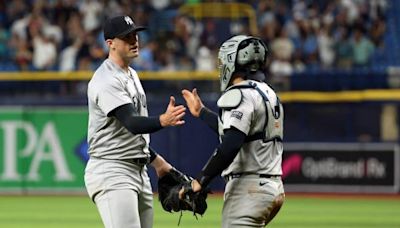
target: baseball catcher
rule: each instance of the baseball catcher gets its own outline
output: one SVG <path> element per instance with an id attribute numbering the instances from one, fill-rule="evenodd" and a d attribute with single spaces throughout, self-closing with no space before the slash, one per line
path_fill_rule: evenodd
<path id="1" fill-rule="evenodd" d="M 192 211 L 194 215 L 198 214 L 202 215 L 206 212 L 207 206 L 206 199 L 209 192 L 207 189 L 197 192 L 193 192 L 191 185 L 193 178 L 186 175 L 174 168 L 172 168 L 168 173 L 161 177 L 158 181 L 158 185 L 159 199 L 164 210 L 170 212 L 175 211 L 173 212 L 186 211 L 184 210 Z M 184 197 L 180 197 L 180 192 L 183 193 Z M 184 189 L 184 192 L 181 190 Z"/>
<path id="2" fill-rule="evenodd" d="M 222 94 L 217 102 L 218 112 L 214 112 L 204 106 L 195 88 L 191 91 L 184 89 L 182 94 L 192 115 L 201 119 L 212 129 L 219 134 L 220 142 L 201 171 L 192 182 L 190 190 L 196 192 L 208 186 L 212 179 L 218 175 L 222 176 L 226 182 L 222 215 L 222 228 L 265 227 L 275 216 L 283 204 L 285 197 L 283 183 L 281 179 L 282 171 L 281 165 L 283 149 L 283 125 L 284 113 L 283 106 L 274 90 L 265 81 L 265 68 L 268 51 L 266 44 L 259 38 L 245 35 L 239 35 L 231 38 L 223 43 L 218 54 L 220 74 L 220 90 Z"/>

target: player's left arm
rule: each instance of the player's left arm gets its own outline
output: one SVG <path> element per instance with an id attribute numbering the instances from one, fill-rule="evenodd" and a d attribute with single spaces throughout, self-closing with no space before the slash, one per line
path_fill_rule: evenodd
<path id="1" fill-rule="evenodd" d="M 157 131 L 165 127 L 172 126 L 176 126 L 184 124 L 184 120 L 181 120 L 185 114 L 185 109 L 183 105 L 175 106 L 175 99 L 171 96 L 169 105 L 168 106 L 166 112 L 158 116 L 153 116 L 149 117 L 145 116 L 139 116 L 135 113 L 135 109 L 132 103 L 128 103 L 120 106 L 111 111 L 107 116 L 113 116 L 119 120 L 125 128 L 129 130 L 132 134 L 143 134 L 152 133 Z"/>
<path id="2" fill-rule="evenodd" d="M 110 112 L 109 116 L 113 116 L 120 121 L 123 126 L 129 131 L 134 134 L 141 134 L 152 133 L 157 131 L 163 128 L 160 122 L 159 117 L 151 117 L 139 116 L 135 113 L 135 109 L 132 103 L 127 103 L 129 104 L 122 105 L 116 108 Z"/>
<path id="3" fill-rule="evenodd" d="M 158 177 L 161 177 L 170 172 L 172 168 L 173 168 L 171 164 L 169 163 L 160 155 L 151 147 L 149 147 L 150 155 L 150 165 L 154 168 L 156 172 Z"/>
<path id="4" fill-rule="evenodd" d="M 225 131 L 222 141 L 215 150 L 213 154 L 202 170 L 192 184 L 192 187 L 195 193 L 209 184 L 214 177 L 222 173 L 222 171 L 228 167 L 232 162 L 238 153 L 240 149 L 245 142 L 246 134 L 234 127 L 231 127 Z"/>

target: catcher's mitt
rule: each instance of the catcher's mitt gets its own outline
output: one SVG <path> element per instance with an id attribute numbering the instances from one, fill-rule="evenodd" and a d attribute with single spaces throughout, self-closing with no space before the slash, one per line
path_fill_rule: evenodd
<path id="1" fill-rule="evenodd" d="M 198 192 L 194 193 L 192 190 L 191 185 L 193 178 L 187 176 L 174 168 L 165 175 L 158 179 L 158 187 L 159 199 L 164 210 L 170 212 L 174 211 L 175 212 L 186 210 L 192 211 L 194 215 L 198 214 L 203 215 L 207 209 L 207 205 L 206 200 L 208 192 L 207 190 L 202 190 Z M 179 191 L 184 187 L 184 199 L 179 199 Z"/>

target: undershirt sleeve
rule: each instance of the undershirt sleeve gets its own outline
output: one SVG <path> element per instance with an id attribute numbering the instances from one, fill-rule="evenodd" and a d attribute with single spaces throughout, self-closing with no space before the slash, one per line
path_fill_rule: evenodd
<path id="1" fill-rule="evenodd" d="M 200 112 L 200 119 L 204 121 L 214 132 L 218 133 L 218 116 L 216 113 L 205 107 L 203 107 Z"/>
<path id="2" fill-rule="evenodd" d="M 160 123 L 159 116 L 149 117 L 139 116 L 135 115 L 134 107 L 132 103 L 128 103 L 130 104 L 125 104 L 116 108 L 110 112 L 110 116 L 114 116 L 121 122 L 124 127 L 134 134 L 146 134 L 155 132 L 163 128 Z"/>
<path id="3" fill-rule="evenodd" d="M 233 161 L 245 141 L 246 134 L 236 128 L 232 127 L 232 128 L 226 130 L 222 139 L 221 145 L 219 144 L 214 153 L 204 167 L 196 179 L 198 180 L 202 187 L 206 187 L 214 177 L 222 173 L 222 171 L 228 167 Z"/>

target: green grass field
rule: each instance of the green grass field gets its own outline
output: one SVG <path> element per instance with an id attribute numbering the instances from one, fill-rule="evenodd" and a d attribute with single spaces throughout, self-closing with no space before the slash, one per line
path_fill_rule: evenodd
<path id="1" fill-rule="evenodd" d="M 303 228 L 309 227 L 322 228 L 343 228 L 347 227 L 356 228 L 374 227 L 385 228 L 400 228 L 400 197 L 384 198 L 370 197 L 332 196 L 302 196 L 289 194 L 281 211 L 268 227 Z M 103 227 L 95 207 L 87 197 L 83 196 L 0 196 L 0 228 L 78 228 Z M 220 228 L 220 215 L 222 204 L 222 199 L 220 195 L 210 197 L 208 201 L 209 207 L 205 215 L 197 220 L 188 212 L 184 213 L 179 227 L 186 228 Z M 155 200 L 155 209 L 154 228 L 176 228 L 180 213 L 171 214 L 162 211 L 159 202 Z"/>

